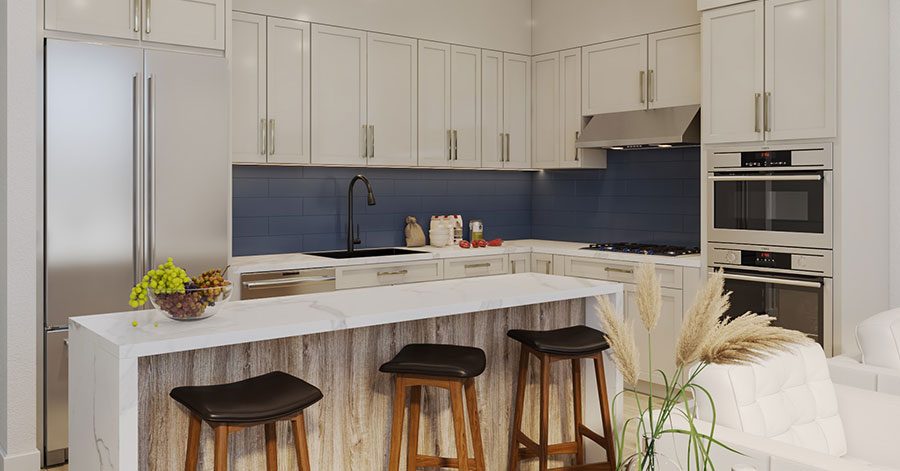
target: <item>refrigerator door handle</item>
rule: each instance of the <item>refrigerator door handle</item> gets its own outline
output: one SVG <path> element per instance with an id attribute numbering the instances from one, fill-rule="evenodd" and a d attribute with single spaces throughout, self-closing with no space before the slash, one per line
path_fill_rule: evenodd
<path id="1" fill-rule="evenodd" d="M 143 218 L 143 201 L 141 188 L 143 187 L 142 174 L 140 136 L 140 98 L 138 78 L 138 74 L 134 74 L 132 83 L 133 89 L 133 99 L 132 103 L 133 109 L 133 196 L 133 216 L 132 220 L 134 281 L 135 285 L 142 278 L 143 268 L 142 260 L 143 256 L 142 222 Z"/>
<path id="2" fill-rule="evenodd" d="M 155 205 L 156 193 L 155 189 L 156 183 L 155 128 L 156 105 L 154 76 L 150 73 L 147 77 L 146 87 L 147 105 L 146 127 L 147 131 L 145 135 L 147 152 L 146 159 L 146 188 L 145 192 L 146 202 L 146 214 L 147 228 L 146 235 L 147 239 L 145 264 L 149 267 L 153 267 L 155 258 L 156 216 Z"/>

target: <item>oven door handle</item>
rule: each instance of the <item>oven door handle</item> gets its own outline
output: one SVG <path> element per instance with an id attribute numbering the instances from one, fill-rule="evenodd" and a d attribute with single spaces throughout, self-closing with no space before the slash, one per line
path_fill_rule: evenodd
<path id="1" fill-rule="evenodd" d="M 711 175 L 707 177 L 711 181 L 821 181 L 824 177 L 821 175 Z"/>
<path id="2" fill-rule="evenodd" d="M 782 278 L 737 274 L 723 274 L 723 279 L 768 283 L 811 288 L 819 289 L 823 287 L 821 282 L 804 281 Z"/>

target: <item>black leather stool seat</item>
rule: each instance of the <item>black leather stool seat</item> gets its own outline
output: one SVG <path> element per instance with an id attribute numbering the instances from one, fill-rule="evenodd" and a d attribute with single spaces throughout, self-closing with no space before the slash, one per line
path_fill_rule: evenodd
<path id="1" fill-rule="evenodd" d="M 277 371 L 237 382 L 218 385 L 177 387 L 170 392 L 170 396 L 198 415 L 207 422 L 232 423 L 256 423 L 272 421 L 294 415 L 323 398 L 322 392 L 314 386 L 287 373 Z"/>
<path id="2" fill-rule="evenodd" d="M 409 344 L 404 347 L 393 359 L 380 367 L 380 371 L 386 373 L 463 378 L 470 378 L 478 376 L 486 369 L 486 359 L 484 351 L 478 348 L 452 345 L 434 344 Z"/>
<path id="3" fill-rule="evenodd" d="M 573 356 L 593 354 L 608 349 L 609 345 L 603 332 L 583 325 L 546 331 L 514 330 L 508 331 L 507 335 L 514 339 L 539 352 L 557 355 L 569 355 Z"/>

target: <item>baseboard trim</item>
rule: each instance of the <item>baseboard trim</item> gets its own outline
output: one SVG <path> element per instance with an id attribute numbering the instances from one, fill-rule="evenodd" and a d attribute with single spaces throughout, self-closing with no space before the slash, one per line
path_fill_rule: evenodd
<path id="1" fill-rule="evenodd" d="M 4 449 L 0 446 L 0 471 L 40 471 L 40 452 L 36 448 L 28 452 L 14 455 L 8 455 Z"/>

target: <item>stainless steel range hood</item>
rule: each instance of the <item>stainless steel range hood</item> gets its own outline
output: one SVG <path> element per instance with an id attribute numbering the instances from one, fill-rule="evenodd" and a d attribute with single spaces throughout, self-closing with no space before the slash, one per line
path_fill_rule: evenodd
<path id="1" fill-rule="evenodd" d="M 576 147 L 584 149 L 596 148 L 622 150 L 656 147 L 682 147 L 700 145 L 700 105 L 695 105 L 593 115 L 576 141 Z"/>

